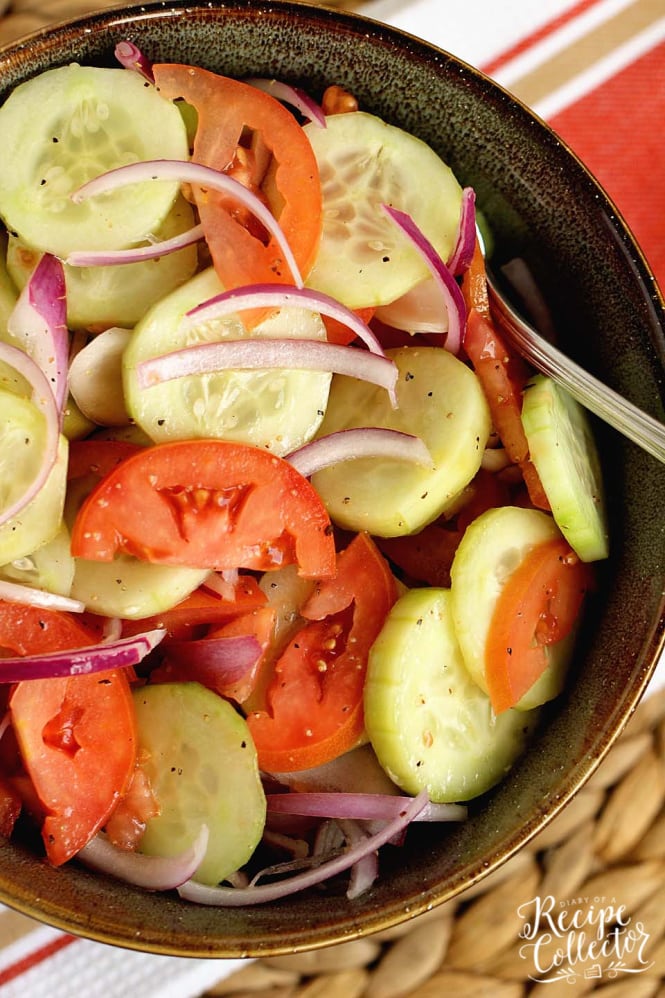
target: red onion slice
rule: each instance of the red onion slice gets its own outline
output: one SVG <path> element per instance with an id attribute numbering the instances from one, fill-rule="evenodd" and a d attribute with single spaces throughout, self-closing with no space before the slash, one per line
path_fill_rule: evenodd
<path id="1" fill-rule="evenodd" d="M 203 323 L 248 309 L 301 307 L 337 320 L 353 331 L 372 352 L 384 357 L 384 351 L 376 335 L 357 314 L 330 296 L 314 290 L 285 285 L 265 284 L 256 284 L 223 292 L 187 311 L 182 324 L 184 329 L 191 329 Z"/>
<path id="2" fill-rule="evenodd" d="M 366 457 L 384 457 L 403 460 L 432 467 L 432 456 L 422 439 L 414 435 L 383 427 L 361 427 L 337 431 L 309 442 L 287 455 L 286 459 L 305 477 L 309 477 L 321 469 L 344 461 Z"/>
<path id="3" fill-rule="evenodd" d="M 220 687 L 237 683 L 244 679 L 256 665 L 262 653 L 261 645 L 254 635 L 212 637 L 190 640 L 173 640 L 163 647 L 168 659 L 180 665 L 185 665 L 200 678 L 205 675 L 206 679 Z"/>
<path id="4" fill-rule="evenodd" d="M 66 395 L 69 342 L 66 314 L 66 291 L 63 264 L 55 257 L 45 252 L 41 257 L 22 291 L 7 321 L 8 330 L 41 369 L 51 387 L 58 411 L 62 412 Z"/>
<path id="5" fill-rule="evenodd" d="M 154 77 L 151 62 L 147 59 L 136 45 L 128 40 L 124 40 L 116 45 L 114 53 L 117 60 L 126 69 L 138 72 L 142 76 L 151 83 L 154 83 Z"/>
<path id="6" fill-rule="evenodd" d="M 328 371 L 368 381 L 386 389 L 390 396 L 392 404 L 396 407 L 395 389 L 398 373 L 396 365 L 389 358 L 350 346 L 341 346 L 327 342 L 303 339 L 257 339 L 256 338 L 202 343 L 143 361 L 136 367 L 139 386 L 144 389 L 160 383 L 189 375 L 207 374 L 222 370 L 282 369 Z"/>
<path id="7" fill-rule="evenodd" d="M 199 224 L 171 238 L 151 243 L 148 245 L 112 251 L 76 251 L 70 254 L 64 261 L 67 265 L 78 267 L 89 267 L 130 264 L 159 258 L 184 248 L 204 238 L 203 226 Z"/>
<path id="8" fill-rule="evenodd" d="M 77 854 L 77 858 L 87 866 L 100 872 L 108 874 L 126 882 L 152 891 L 164 891 L 176 888 L 192 878 L 205 856 L 209 837 L 207 825 L 203 825 L 193 845 L 181 853 L 171 857 L 152 856 L 117 848 L 111 844 L 103 833 L 99 833 L 84 846 Z"/>
<path id="9" fill-rule="evenodd" d="M 379 871 L 378 855 L 376 851 L 364 856 L 351 867 L 349 882 L 346 894 L 348 899 L 352 900 L 359 897 L 369 889 L 378 877 Z M 358 822 L 351 820 L 343 820 L 339 822 L 341 829 L 347 840 L 351 845 L 361 842 L 372 834 Z"/>
<path id="10" fill-rule="evenodd" d="M 476 198 L 474 188 L 467 187 L 462 190 L 462 200 L 459 224 L 455 247 L 447 264 L 448 270 L 455 276 L 462 274 L 468 269 L 474 253 L 476 238 L 476 221 L 475 202 Z"/>
<path id="11" fill-rule="evenodd" d="M 13 503 L 0 512 L 0 525 L 15 517 L 38 493 L 46 481 L 57 459 L 60 434 L 60 415 L 57 409 L 54 395 L 44 373 L 31 357 L 20 348 L 4 343 L 0 339 L 0 360 L 16 370 L 31 386 L 33 403 L 40 409 L 46 421 L 46 437 L 42 461 L 38 473 L 22 495 Z"/>
<path id="12" fill-rule="evenodd" d="M 313 886 L 351 868 L 366 856 L 370 855 L 405 829 L 417 816 L 427 804 L 427 793 L 424 789 L 414 798 L 409 800 L 407 805 L 403 804 L 400 814 L 389 822 L 378 832 L 356 843 L 341 854 L 310 869 L 279 882 L 242 888 L 205 886 L 190 880 L 177 889 L 183 899 L 210 906 L 235 907 L 270 902 Z"/>
<path id="13" fill-rule="evenodd" d="M 131 164 L 108 171 L 85 183 L 70 195 L 73 201 L 78 204 L 89 198 L 119 189 L 130 184 L 152 181 L 174 181 L 196 185 L 206 189 L 218 191 L 233 197 L 258 219 L 280 247 L 296 285 L 302 288 L 303 282 L 296 260 L 282 230 L 272 214 L 262 201 L 240 182 L 218 170 L 189 161 L 167 160 L 150 160 Z"/>
<path id="14" fill-rule="evenodd" d="M 81 601 L 47 591 L 16 583 L 0 580 L 0 599 L 10 602 L 47 609 L 59 610 L 67 612 L 79 613 L 85 611 L 85 604 Z"/>
<path id="15" fill-rule="evenodd" d="M 308 120 L 321 127 L 326 127 L 326 119 L 322 109 L 306 92 L 301 89 L 277 80 L 257 77 L 252 77 L 244 79 L 244 82 L 268 94 L 281 102 L 289 104 L 297 110 Z"/>
<path id="16" fill-rule="evenodd" d="M 444 347 L 454 354 L 458 354 L 466 321 L 466 307 L 462 293 L 452 274 L 432 245 L 408 214 L 385 203 L 382 208 L 411 241 L 415 249 L 419 252 L 441 290 L 442 299 L 448 316 L 448 328 Z"/>
<path id="17" fill-rule="evenodd" d="M 156 629 L 112 642 L 108 641 L 86 647 L 37 655 L 0 658 L 0 683 L 10 683 L 36 679 L 57 678 L 91 674 L 98 672 L 137 665 L 157 646 L 166 634 L 166 629 Z"/>
<path id="18" fill-rule="evenodd" d="M 411 798 L 399 795 L 368 793 L 334 792 L 286 792 L 270 793 L 266 795 L 268 813 L 275 813 L 326 818 L 372 821 L 384 821 L 393 820 L 402 813 Z M 467 807 L 461 804 L 428 802 L 413 820 L 420 822 L 450 822 L 465 821 L 468 811 Z"/>

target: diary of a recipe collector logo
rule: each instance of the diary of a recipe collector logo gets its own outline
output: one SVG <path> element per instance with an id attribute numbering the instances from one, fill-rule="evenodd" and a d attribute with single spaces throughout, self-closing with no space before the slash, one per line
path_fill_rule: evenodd
<path id="1" fill-rule="evenodd" d="M 545 984 L 566 981 L 572 984 L 583 981 L 624 978 L 647 971 L 653 964 L 646 951 L 650 940 L 647 928 L 638 918 L 634 920 L 617 898 L 602 896 L 579 897 L 563 900 L 548 895 L 535 897 L 516 909 L 521 922 L 519 955 L 529 964 L 529 979 Z"/>

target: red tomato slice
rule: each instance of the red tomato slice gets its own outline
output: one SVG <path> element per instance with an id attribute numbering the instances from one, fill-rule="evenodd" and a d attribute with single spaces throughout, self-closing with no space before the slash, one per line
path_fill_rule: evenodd
<path id="1" fill-rule="evenodd" d="M 161 64 L 153 67 L 156 85 L 164 96 L 173 99 L 182 98 L 198 112 L 198 123 L 193 152 L 194 161 L 223 171 L 233 176 L 264 200 L 281 227 L 303 276 L 307 275 L 317 254 L 322 222 L 322 201 L 317 162 L 305 133 L 292 114 L 273 97 L 249 85 L 202 69 L 176 64 Z M 293 277 L 275 241 L 231 197 L 195 188 L 194 195 L 214 265 L 221 282 L 226 289 L 259 282 L 292 283 Z"/>
<path id="2" fill-rule="evenodd" d="M 137 848 L 149 819 L 156 817 L 160 814 L 160 807 L 153 793 L 144 767 L 138 764 L 134 770 L 128 787 L 104 825 L 104 831 L 111 843 L 121 849 L 132 850 Z"/>
<path id="3" fill-rule="evenodd" d="M 31 779 L 45 815 L 42 827 L 42 835 L 48 858 L 53 865 L 61 865 L 78 852 L 102 826 L 129 784 L 135 766 L 137 740 L 133 705 L 128 679 L 122 669 L 108 672 L 64 678 L 25 681 L 17 684 L 10 698 L 10 714 L 26 770 Z"/>
<path id="4" fill-rule="evenodd" d="M 313 486 L 286 461 L 259 448 L 221 440 L 177 441 L 146 448 L 117 465 L 88 496 L 76 517 L 71 536 L 72 555 L 91 560 L 109 561 L 120 552 L 151 562 L 224 570 L 238 568 L 265 571 L 295 562 L 304 577 L 329 577 L 335 573 L 334 541 L 329 516 Z"/>
<path id="5" fill-rule="evenodd" d="M 337 757 L 356 745 L 364 732 L 363 691 L 368 652 L 382 627 L 386 615 L 397 598 L 396 583 L 384 559 L 368 535 L 359 533 L 338 556 L 336 578 L 321 582 L 300 612 L 310 622 L 298 631 L 276 663 L 272 681 L 268 686 L 266 710 L 249 713 L 248 722 L 257 750 L 260 768 L 268 772 L 284 772 L 311 768 Z"/>
<path id="6" fill-rule="evenodd" d="M 473 256 L 470 265 L 462 276 L 461 288 L 468 312 L 474 309 L 489 321 L 490 317 L 490 308 L 484 257 L 479 240 L 476 239 Z"/>
<path id="7" fill-rule="evenodd" d="M 14 602 L 0 600 L 0 649 L 22 656 L 41 654 L 83 647 L 97 643 L 101 633 L 101 622 L 91 616 L 38 608 Z"/>
<path id="8" fill-rule="evenodd" d="M 486 319 L 473 307 L 468 315 L 464 341 L 464 348 L 483 387 L 490 409 L 494 426 L 512 462 L 519 465 L 533 506 L 549 511 L 550 505 L 537 472 L 529 457 L 528 444 L 521 420 L 521 395 L 530 373 L 519 356 L 507 347 L 491 320 Z"/>
<path id="9" fill-rule="evenodd" d="M 546 646 L 565 638 L 572 630 L 585 595 L 592 583 L 591 567 L 579 560 L 570 547 L 562 538 L 535 546 L 510 576 L 501 591 L 495 607 L 485 648 L 486 679 L 494 713 L 499 713 L 515 705 L 539 677 L 547 666 Z"/>
<path id="10" fill-rule="evenodd" d="M 326 328 L 327 337 L 327 341 L 338 345 L 348 345 L 357 339 L 356 333 L 339 320 L 329 317 L 324 316 L 322 319 Z M 360 319 L 367 324 L 371 321 L 375 310 L 372 306 L 355 310 Z"/>

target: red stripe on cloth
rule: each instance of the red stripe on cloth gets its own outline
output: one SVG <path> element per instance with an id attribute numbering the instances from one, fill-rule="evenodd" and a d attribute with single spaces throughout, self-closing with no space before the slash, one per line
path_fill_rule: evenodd
<path id="1" fill-rule="evenodd" d="M 77 937 L 65 933 L 55 939 L 10 965 L 0 972 L 0 986 L 4 985 L 37 966 L 45 960 L 67 946 L 76 941 Z"/>
<path id="2" fill-rule="evenodd" d="M 513 59 L 586 11 L 602 2 L 602 0 L 580 0 L 577 4 L 540 27 L 530 34 L 522 38 L 507 50 L 480 68 L 485 74 L 490 76 Z"/>
<path id="3" fill-rule="evenodd" d="M 661 288 L 665 292 L 665 147 L 661 126 L 665 119 L 665 43 L 661 43 L 573 104 L 550 119 L 550 124 L 588 167 L 613 200 L 631 229 Z"/>

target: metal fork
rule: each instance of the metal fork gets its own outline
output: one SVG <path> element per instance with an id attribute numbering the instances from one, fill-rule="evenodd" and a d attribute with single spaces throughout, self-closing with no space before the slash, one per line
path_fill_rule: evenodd
<path id="1" fill-rule="evenodd" d="M 491 304 L 502 320 L 502 328 L 512 341 L 517 350 L 537 370 L 545 374 L 561 385 L 582 405 L 661 462 L 665 463 L 665 425 L 642 410 L 589 373 L 551 344 L 513 308 L 501 292 L 489 267 L 487 267 L 487 281 Z"/>

